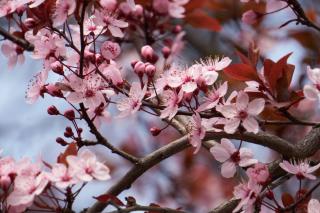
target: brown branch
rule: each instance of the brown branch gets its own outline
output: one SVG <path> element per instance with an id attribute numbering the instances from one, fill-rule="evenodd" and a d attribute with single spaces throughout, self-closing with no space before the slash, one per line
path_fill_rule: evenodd
<path id="1" fill-rule="evenodd" d="M 23 48 L 24 50 L 28 51 L 32 51 L 34 50 L 34 46 L 30 43 L 27 41 L 23 39 L 13 35 L 14 34 L 11 34 L 4 29 L 5 28 L 0 27 L 0 35 L 1 35 L 6 39 L 7 39 Z"/>
<path id="2" fill-rule="evenodd" d="M 161 207 L 151 206 L 147 206 L 135 205 L 135 206 L 124 208 L 110 212 L 107 213 L 127 213 L 137 211 L 143 211 L 163 213 L 186 213 L 185 211 L 172 209 L 170 208 Z"/>

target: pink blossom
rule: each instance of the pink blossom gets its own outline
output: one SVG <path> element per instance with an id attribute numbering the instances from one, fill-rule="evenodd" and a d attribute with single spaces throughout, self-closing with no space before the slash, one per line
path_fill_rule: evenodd
<path id="1" fill-rule="evenodd" d="M 10 69 L 14 68 L 17 63 L 22 64 L 24 63 L 25 58 L 23 54 L 23 48 L 9 41 L 4 41 L 1 47 L 1 49 L 2 53 L 9 59 L 8 62 L 8 68 Z"/>
<path id="2" fill-rule="evenodd" d="M 103 27 L 102 25 L 98 25 L 100 24 L 96 21 L 96 17 L 93 15 L 92 15 L 84 21 L 84 35 L 90 35 L 97 36 L 102 33 L 104 32 Z"/>
<path id="3" fill-rule="evenodd" d="M 161 112 L 160 118 L 166 118 L 166 117 L 170 120 L 175 116 L 178 111 L 179 104 L 181 101 L 183 97 L 183 93 L 181 89 L 177 95 L 176 91 L 171 90 L 167 90 L 163 92 L 163 100 L 165 107 Z"/>
<path id="4" fill-rule="evenodd" d="M 210 149 L 210 151 L 216 160 L 222 163 L 223 163 L 221 169 L 221 173 L 223 177 L 229 178 L 233 177 L 236 172 L 236 166 L 238 165 L 241 167 L 247 167 L 254 164 L 258 162 L 256 159 L 253 159 L 253 154 L 251 150 L 247 148 L 240 148 L 240 150 L 237 150 L 234 145 L 230 142 L 230 140 L 224 138 L 222 139 L 221 140 L 221 144 L 217 144 Z"/>
<path id="5" fill-rule="evenodd" d="M 115 10 L 116 9 L 117 1 L 118 0 L 100 0 L 100 5 L 106 10 L 111 12 Z"/>
<path id="6" fill-rule="evenodd" d="M 317 177 L 311 174 L 312 173 L 316 171 L 316 170 L 320 168 L 320 163 L 314 166 L 310 166 L 308 161 L 295 162 L 291 162 L 291 163 L 285 160 L 279 164 L 280 167 L 287 172 L 295 175 L 300 180 L 305 178 L 313 180 L 317 179 L 315 178 Z"/>
<path id="7" fill-rule="evenodd" d="M 222 57 L 220 60 L 217 56 L 216 58 L 207 58 L 206 60 L 202 60 L 200 61 L 201 63 L 207 70 L 212 71 L 220 71 L 229 66 L 232 61 L 229 57 Z"/>
<path id="8" fill-rule="evenodd" d="M 56 5 L 55 11 L 53 17 L 53 25 L 56 27 L 62 25 L 66 21 L 68 16 L 72 14 L 75 10 L 76 6 L 76 1 L 74 0 L 57 0 Z"/>
<path id="9" fill-rule="evenodd" d="M 206 101 L 198 107 L 197 111 L 200 112 L 206 110 L 208 110 L 214 108 L 218 104 L 221 99 L 222 98 L 226 95 L 228 87 L 228 86 L 227 82 L 225 82 L 217 89 L 212 89 L 209 94 L 205 97 Z"/>
<path id="10" fill-rule="evenodd" d="M 40 96 L 43 97 L 46 90 L 45 85 L 46 85 L 46 81 L 48 77 L 48 72 L 46 71 L 41 71 L 35 76 L 33 81 L 31 81 L 31 85 L 29 85 L 29 86 L 26 93 L 26 102 L 30 104 L 31 104 L 35 103 Z"/>
<path id="11" fill-rule="evenodd" d="M 112 59 L 112 60 L 116 58 L 120 55 L 121 51 L 121 49 L 118 43 L 110 41 L 105 41 L 101 46 L 100 50 L 102 55 L 104 58 L 109 60 Z"/>
<path id="12" fill-rule="evenodd" d="M 38 162 L 34 163 L 28 158 L 24 158 L 22 159 L 16 163 L 16 174 L 19 176 L 37 176 L 41 171 L 41 164 Z"/>
<path id="13" fill-rule="evenodd" d="M 240 209 L 242 209 L 241 213 L 253 213 L 254 211 L 254 204 L 256 201 L 262 189 L 262 186 L 254 183 L 252 182 L 247 182 L 249 183 L 244 183 L 240 184 L 234 188 L 234 195 L 236 199 L 240 199 L 241 200 L 237 206 L 232 212 L 234 213 L 239 212 Z"/>
<path id="14" fill-rule="evenodd" d="M 111 120 L 111 116 L 109 112 L 107 111 L 105 106 L 103 105 L 105 104 L 100 104 L 99 106 L 95 108 L 96 109 L 91 108 L 87 111 L 88 115 L 93 121 L 93 122 L 98 129 L 100 127 L 102 123 L 109 122 Z"/>
<path id="15" fill-rule="evenodd" d="M 258 19 L 258 15 L 255 11 L 251 10 L 248 11 L 244 12 L 246 13 L 243 13 L 242 17 L 242 21 L 247 24 L 250 24 L 251 25 L 256 23 Z"/>
<path id="16" fill-rule="evenodd" d="M 154 0 L 153 3 L 153 7 L 157 12 L 161 14 L 165 14 L 168 13 L 171 17 L 178 18 L 183 18 L 184 16 L 185 8 L 182 6 L 189 2 L 189 0 Z"/>
<path id="17" fill-rule="evenodd" d="M 255 99 L 249 103 L 249 96 L 245 92 L 241 91 L 238 95 L 235 104 L 218 105 L 216 109 L 223 114 L 224 117 L 228 119 L 224 127 L 225 132 L 230 133 L 234 133 L 240 124 L 241 123 L 244 128 L 249 132 L 258 133 L 259 129 L 259 125 L 255 117 L 260 114 L 263 110 L 265 105 L 265 100 L 262 98 Z"/>
<path id="18" fill-rule="evenodd" d="M 105 25 L 110 32 L 112 36 L 122 38 L 124 35 L 121 29 L 124 28 L 128 27 L 128 23 L 124 21 L 117 19 L 117 17 L 115 14 L 111 13 L 108 11 L 97 11 L 95 14 L 96 18 L 97 16 L 97 21 L 99 24 L 100 25 Z"/>
<path id="19" fill-rule="evenodd" d="M 313 83 L 310 85 L 305 85 L 303 90 L 305 97 L 311 100 L 315 100 L 319 99 L 320 95 L 320 69 L 318 68 L 311 69 L 311 68 L 309 65 L 307 68 L 307 72 L 309 80 Z"/>
<path id="20" fill-rule="evenodd" d="M 316 199 L 311 199 L 308 203 L 308 213 L 318 213 L 320 209 L 320 202 Z"/>
<path id="21" fill-rule="evenodd" d="M 112 81 L 113 84 L 117 86 L 122 85 L 123 83 L 123 78 L 120 70 L 116 62 L 111 60 L 110 59 L 110 64 L 106 65 L 106 64 L 101 65 L 99 68 L 100 69 L 101 67 L 103 73 L 105 77 Z"/>
<path id="22" fill-rule="evenodd" d="M 133 114 L 137 112 L 140 108 L 142 104 L 142 101 L 146 93 L 147 89 L 147 85 L 146 84 L 142 90 L 141 87 L 139 83 L 137 82 L 133 82 L 130 89 L 129 93 L 129 97 L 123 98 L 122 101 L 121 99 L 117 105 L 118 110 L 121 112 L 118 116 L 119 117 L 125 117 Z"/>
<path id="23" fill-rule="evenodd" d="M 205 134 L 206 130 L 199 113 L 196 112 L 196 114 L 192 116 L 191 123 L 191 131 L 189 134 L 189 141 L 192 146 L 196 148 L 194 152 L 195 155 L 200 149 L 201 147 L 202 140 L 205 136 Z"/>
<path id="24" fill-rule="evenodd" d="M 250 181 L 254 181 L 254 182 L 259 184 L 263 184 L 268 180 L 269 176 L 269 171 L 267 165 L 262 163 L 258 163 L 253 166 L 255 167 L 252 167 L 248 168 L 246 172 L 248 176 Z"/>
<path id="25" fill-rule="evenodd" d="M 71 186 L 78 183 L 79 181 L 76 177 L 76 171 L 72 168 L 66 167 L 66 165 L 65 164 L 57 163 L 53 165 L 50 173 L 47 173 L 47 178 L 52 182 L 58 187 L 61 188 L 65 188 L 69 186 Z"/>
<path id="26" fill-rule="evenodd" d="M 13 192 L 8 196 L 7 201 L 8 206 L 10 211 L 24 212 L 24 211 L 27 207 L 31 206 L 36 196 L 41 194 L 47 185 L 48 181 L 44 174 L 45 173 L 40 173 L 40 174 L 34 177 L 35 176 L 17 176 L 15 179 Z"/>
<path id="27" fill-rule="evenodd" d="M 97 179 L 102 181 L 110 179 L 110 171 L 108 167 L 102 163 L 98 161 L 94 153 L 87 149 L 84 149 L 79 152 L 77 156 L 68 156 L 67 159 L 68 164 L 75 172 L 76 170 L 76 177 L 80 180 L 88 182 L 89 181 L 93 180 L 93 178 Z"/>
<path id="28" fill-rule="evenodd" d="M 0 159 L 0 187 L 5 190 L 8 188 L 11 183 L 11 180 L 10 175 L 12 175 L 16 173 L 16 168 L 14 159 L 10 157 L 5 157 Z"/>

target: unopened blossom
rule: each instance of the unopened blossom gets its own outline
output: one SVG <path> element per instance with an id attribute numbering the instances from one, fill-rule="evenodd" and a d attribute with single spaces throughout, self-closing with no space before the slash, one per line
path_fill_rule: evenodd
<path id="1" fill-rule="evenodd" d="M 236 103 L 233 103 L 224 105 L 220 105 L 216 108 L 224 117 L 228 119 L 224 127 L 225 132 L 229 133 L 233 133 L 236 131 L 240 124 L 249 132 L 258 133 L 259 129 L 259 125 L 255 117 L 260 114 L 263 110 L 265 105 L 265 100 L 262 98 L 255 99 L 249 103 L 249 97 L 247 93 L 240 91 L 236 99 Z"/>
<path id="2" fill-rule="evenodd" d="M 17 63 L 19 64 L 23 64 L 25 59 L 25 58 L 23 54 L 24 49 L 19 46 L 9 41 L 4 41 L 1 47 L 2 54 L 3 53 L 8 59 L 8 68 L 10 69 L 14 68 Z"/>
<path id="3" fill-rule="evenodd" d="M 99 2 L 100 4 L 105 10 L 110 11 L 110 12 L 115 10 L 117 5 L 117 0 L 100 0 Z"/>
<path id="4" fill-rule="evenodd" d="M 165 107 L 161 112 L 160 118 L 167 118 L 170 120 L 175 116 L 178 111 L 179 105 L 183 97 L 183 93 L 181 90 L 177 95 L 177 92 L 173 90 L 165 90 L 162 94 Z"/>
<path id="5" fill-rule="evenodd" d="M 77 156 L 73 156 L 71 155 L 67 157 L 67 160 L 69 167 L 73 169 L 76 173 L 76 177 L 80 180 L 87 182 L 92 180 L 95 179 L 103 181 L 106 180 L 110 179 L 110 169 L 105 165 L 97 160 L 96 155 L 89 150 L 88 149 L 84 149 L 79 152 Z"/>
<path id="6" fill-rule="evenodd" d="M 205 98 L 205 102 L 198 107 L 197 111 L 199 112 L 207 110 L 214 108 L 218 104 L 221 99 L 222 98 L 226 95 L 228 87 L 228 86 L 227 82 L 225 82 L 217 89 L 212 89 L 209 93 Z"/>
<path id="7" fill-rule="evenodd" d="M 253 213 L 254 211 L 254 205 L 262 189 L 262 186 L 258 184 L 251 182 L 247 182 L 249 183 L 242 183 L 235 187 L 233 193 L 236 199 L 240 199 L 240 201 L 236 208 L 231 212 L 235 213 L 238 212 L 242 209 L 241 213 Z"/>
<path id="8" fill-rule="evenodd" d="M 252 10 L 248 10 L 250 11 L 245 11 L 247 12 L 243 13 L 242 18 L 241 20 L 245 23 L 251 25 L 256 23 L 259 17 L 257 12 L 256 12 Z"/>
<path id="9" fill-rule="evenodd" d="M 319 213 L 320 209 L 320 202 L 316 199 L 311 199 L 308 203 L 308 213 Z"/>
<path id="10" fill-rule="evenodd" d="M 312 174 L 310 174 L 314 172 L 320 168 L 320 163 L 314 166 L 310 166 L 309 162 L 308 161 L 292 162 L 290 162 L 285 160 L 279 164 L 280 167 L 287 172 L 295 175 L 300 180 L 305 178 L 313 180 L 317 179 L 316 178 L 316 176 Z"/>
<path id="11" fill-rule="evenodd" d="M 304 94 L 305 97 L 311 100 L 316 100 L 320 98 L 320 68 L 316 68 L 312 69 L 309 65 L 307 68 L 307 73 L 308 77 L 312 84 L 310 85 L 305 85 L 303 90 Z"/>
<path id="12" fill-rule="evenodd" d="M 72 14 L 75 10 L 76 6 L 76 1 L 74 0 L 57 0 L 54 14 L 53 15 L 53 25 L 56 27 L 62 25 L 67 20 L 68 16 Z"/>
<path id="13" fill-rule="evenodd" d="M 47 178 L 52 182 L 58 187 L 61 188 L 65 188 L 69 186 L 71 186 L 78 183 L 79 181 L 76 176 L 76 172 L 73 168 L 67 167 L 65 164 L 57 163 L 53 165 L 50 173 L 47 173 Z"/>
<path id="14" fill-rule="evenodd" d="M 252 165 L 258 162 L 257 160 L 253 158 L 253 154 L 251 150 L 247 148 L 240 148 L 240 150 L 236 149 L 234 145 L 230 142 L 230 140 L 223 138 L 220 144 L 217 144 L 210 149 L 210 151 L 216 160 L 222 163 L 221 172 L 222 176 L 228 178 L 229 178 L 233 177 L 236 172 L 236 166 L 238 165 L 241 167 L 247 167 Z"/>
<path id="15" fill-rule="evenodd" d="M 248 168 L 246 172 L 249 178 L 249 181 L 252 181 L 259 184 L 263 184 L 268 180 L 270 173 L 269 175 L 269 170 L 267 165 L 262 163 L 258 163 L 253 166 L 255 167 L 252 167 Z"/>
<path id="16" fill-rule="evenodd" d="M 191 130 L 189 134 L 189 141 L 191 145 L 195 148 L 194 154 L 195 154 L 200 150 L 202 142 L 202 140 L 205 136 L 206 129 L 203 123 L 199 113 L 196 112 L 196 114 L 192 116 L 191 123 Z"/>
<path id="17" fill-rule="evenodd" d="M 100 50 L 102 55 L 105 59 L 112 60 L 116 58 L 120 55 L 121 51 L 121 49 L 118 43 L 110 41 L 106 41 L 101 45 Z"/>
<path id="18" fill-rule="evenodd" d="M 108 11 L 98 11 L 94 14 L 97 18 L 97 22 L 101 25 L 106 26 L 107 28 L 110 32 L 112 36 L 122 38 L 124 35 L 122 31 L 122 29 L 128 27 L 128 23 L 122 20 L 118 19 L 117 20 L 117 15 Z"/>
<path id="19" fill-rule="evenodd" d="M 142 104 L 142 101 L 146 93 L 147 89 L 147 85 L 145 85 L 142 89 L 141 86 L 138 82 L 133 82 L 130 89 L 129 93 L 129 97 L 126 97 L 119 101 L 119 102 L 117 105 L 118 110 L 121 112 L 118 116 L 119 117 L 125 117 L 133 114 L 137 112 L 140 108 Z"/>
<path id="20" fill-rule="evenodd" d="M 36 177 L 32 176 L 17 176 L 14 181 L 14 186 L 13 190 L 10 194 L 7 199 L 7 204 L 11 210 L 9 211 L 16 210 L 16 212 L 23 212 L 26 208 L 31 206 L 36 196 L 41 194 L 49 182 L 44 173 L 39 173 Z"/>
<path id="21" fill-rule="evenodd" d="M 48 77 L 48 72 L 46 71 L 42 71 L 38 73 L 31 82 L 31 86 L 30 84 L 29 86 L 26 93 L 26 102 L 30 104 L 31 104 L 35 103 L 40 96 L 43 97 L 44 97 L 44 92 L 46 91 L 45 84 L 46 86 L 46 81 Z"/>

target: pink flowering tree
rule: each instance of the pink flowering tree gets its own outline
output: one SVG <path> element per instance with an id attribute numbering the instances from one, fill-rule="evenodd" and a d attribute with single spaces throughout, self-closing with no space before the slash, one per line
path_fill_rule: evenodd
<path id="1" fill-rule="evenodd" d="M 320 212 L 320 161 L 318 153 L 320 146 L 320 126 L 318 108 L 320 96 L 319 40 L 320 35 L 318 3 L 293 0 L 123 0 L 4 0 L 0 4 L 0 28 L 2 57 L 7 61 L 7 69 L 19 68 L 27 60 L 34 60 L 43 65 L 31 79 L 26 91 L 26 102 L 34 106 L 39 102 L 50 102 L 51 106 L 43 110 L 52 119 L 64 118 L 64 132 L 54 136 L 56 141 L 48 141 L 63 149 L 54 162 L 48 162 L 42 155 L 35 161 L 25 157 L 18 159 L 2 154 L 0 158 L 0 212 L 78 212 L 80 194 L 87 194 L 86 207 L 80 212 L 131 212 L 135 211 L 179 213 L 192 212 L 232 213 L 277 212 Z M 281 47 L 287 38 L 294 40 L 301 45 L 294 51 L 286 51 L 283 55 L 271 50 L 274 46 Z M 288 63 L 297 52 L 305 52 L 301 61 Z M 125 123 L 133 120 L 136 124 L 129 127 L 119 126 L 119 121 Z M 213 39 L 207 44 L 203 45 L 206 38 Z M 121 137 L 125 138 L 120 144 L 115 142 Z M 260 156 L 269 153 L 266 159 Z M 117 130 L 106 131 L 106 127 Z M 106 191 L 101 193 L 101 186 Z"/>

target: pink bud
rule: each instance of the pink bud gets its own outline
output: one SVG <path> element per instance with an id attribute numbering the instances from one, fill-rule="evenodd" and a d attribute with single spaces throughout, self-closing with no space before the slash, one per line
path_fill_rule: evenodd
<path id="1" fill-rule="evenodd" d="M 182 29 L 181 25 L 177 25 L 173 28 L 172 32 L 176 34 L 180 33 L 182 30 Z"/>
<path id="2" fill-rule="evenodd" d="M 134 68 L 136 63 L 139 61 L 137 60 L 133 60 L 131 63 L 131 67 Z"/>
<path id="3" fill-rule="evenodd" d="M 142 77 L 145 71 L 145 64 L 143 62 L 139 61 L 135 64 L 134 68 L 134 72 L 139 76 Z"/>
<path id="4" fill-rule="evenodd" d="M 17 14 L 20 16 L 22 16 L 25 10 L 26 10 L 26 6 L 24 5 L 19 6 L 16 10 Z"/>
<path id="5" fill-rule="evenodd" d="M 117 3 L 117 1 L 115 0 L 100 0 L 100 5 L 105 9 L 108 11 L 114 11 L 116 7 Z"/>
<path id="6" fill-rule="evenodd" d="M 147 60 L 153 57 L 154 53 L 154 51 L 152 47 L 148 45 L 146 45 L 142 47 L 141 50 L 141 55 Z"/>
<path id="7" fill-rule="evenodd" d="M 149 64 L 145 67 L 145 71 L 148 77 L 153 77 L 156 71 L 156 69 L 154 65 L 150 64 Z"/>
<path id="8" fill-rule="evenodd" d="M 58 61 L 56 61 L 52 63 L 51 62 L 50 66 L 53 72 L 54 72 L 60 75 L 64 75 L 63 65 Z"/>
<path id="9" fill-rule="evenodd" d="M 252 10 L 248 10 L 250 11 L 245 11 L 247 12 L 243 13 L 242 17 L 242 21 L 247 24 L 255 24 L 260 16 L 258 13 Z"/>
<path id="10" fill-rule="evenodd" d="M 24 25 L 29 29 L 33 29 L 36 25 L 36 21 L 32 18 L 27 18 L 26 20 L 25 18 Z"/>
<path id="11" fill-rule="evenodd" d="M 75 118 L 75 114 L 74 110 L 70 109 L 72 110 L 69 110 L 65 111 L 64 115 L 68 120 L 73 121 Z"/>
<path id="12" fill-rule="evenodd" d="M 60 98 L 64 97 L 62 92 L 58 87 L 53 84 L 50 84 L 46 86 L 46 91 L 44 92 L 46 92 L 52 96 L 55 97 L 60 97 Z"/>
<path id="13" fill-rule="evenodd" d="M 48 114 L 51 115 L 59 115 L 60 113 L 57 108 L 53 105 L 51 106 L 47 109 Z"/>
<path id="14" fill-rule="evenodd" d="M 171 52 L 171 50 L 168 46 L 164 46 L 162 49 L 162 53 L 165 59 L 166 59 L 170 56 Z"/>
<path id="15" fill-rule="evenodd" d="M 136 4 L 135 7 L 134 12 L 133 10 L 133 15 L 137 17 L 142 17 L 143 13 L 143 8 L 140 4 Z"/>
<path id="16" fill-rule="evenodd" d="M 161 133 L 161 129 L 155 127 L 151 127 L 153 128 L 150 128 L 150 131 L 153 136 L 156 136 L 160 134 Z"/>
<path id="17" fill-rule="evenodd" d="M 120 55 L 121 51 L 121 49 L 118 43 L 109 41 L 107 41 L 103 43 L 101 47 L 101 53 L 104 58 L 110 60 L 110 59 L 114 59 Z"/>

